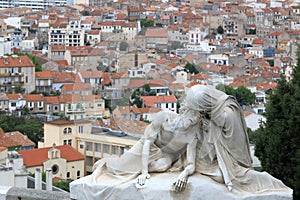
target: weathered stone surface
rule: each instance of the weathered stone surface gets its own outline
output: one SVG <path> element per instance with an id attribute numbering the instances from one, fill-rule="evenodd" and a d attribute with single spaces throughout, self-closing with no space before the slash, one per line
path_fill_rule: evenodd
<path id="1" fill-rule="evenodd" d="M 145 199 L 149 200 L 154 199 L 180 199 L 213 200 L 217 199 L 226 200 L 292 200 L 292 190 L 276 191 L 266 191 L 259 193 L 248 193 L 243 191 L 239 191 L 235 189 L 231 192 L 229 192 L 224 184 L 218 183 L 206 176 L 199 174 L 195 174 L 190 177 L 189 176 L 188 185 L 185 191 L 178 193 L 172 191 L 172 184 L 176 179 L 179 173 L 174 172 L 172 173 L 159 173 L 151 174 L 151 178 L 147 181 L 147 187 L 138 190 L 135 186 L 136 180 L 113 186 L 89 184 L 91 176 L 89 176 L 73 181 L 70 186 L 70 198 L 80 200 L 89 199 L 121 199 L 119 200 Z"/>

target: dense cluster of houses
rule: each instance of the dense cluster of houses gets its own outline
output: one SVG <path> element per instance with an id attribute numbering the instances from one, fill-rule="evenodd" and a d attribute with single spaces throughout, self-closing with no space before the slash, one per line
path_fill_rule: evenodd
<path id="1" fill-rule="evenodd" d="M 264 112 L 267 99 L 266 93 L 276 87 L 276 83 L 282 75 L 289 81 L 292 77 L 292 71 L 297 62 L 298 41 L 300 36 L 300 4 L 293 1 L 225 1 L 221 0 L 203 1 L 199 0 L 181 1 L 116 1 L 103 0 L 82 2 L 56 7 L 50 6 L 43 10 L 27 7 L 8 8 L 0 10 L 0 108 L 1 114 L 21 113 L 25 111 L 33 115 L 64 116 L 67 120 L 45 122 L 45 141 L 39 144 L 40 150 L 33 153 L 43 152 L 42 161 L 44 167 L 56 164 L 52 161 L 57 158 L 80 166 L 77 171 L 64 164 L 61 177 L 57 171 L 55 176 L 62 179 L 78 178 L 84 175 L 82 164 L 87 172 L 91 172 L 92 165 L 98 160 L 106 156 L 119 156 L 136 142 L 143 132 L 144 121 L 151 121 L 153 114 L 161 110 L 177 111 L 186 91 L 194 84 L 214 85 L 222 84 L 234 87 L 244 86 L 256 95 L 255 104 L 251 105 L 252 112 L 245 113 L 247 123 L 253 131 L 264 118 L 258 115 Z M 128 103 L 134 101 L 133 93 L 138 90 L 145 92 L 145 85 L 148 85 L 152 95 L 147 94 L 140 97 L 142 105 L 138 107 Z M 71 156 L 63 153 L 66 144 L 73 147 L 67 151 L 78 151 L 84 155 L 85 160 L 76 153 L 78 160 L 72 160 Z M 31 54 L 41 65 L 42 71 L 36 71 L 36 65 L 25 53 Z M 32 171 L 39 166 L 25 160 Z M 12 137 L 12 133 L 1 133 L 8 138 Z M 101 122 L 88 120 L 106 118 Z M 28 152 L 23 152 L 24 159 L 28 158 Z M 114 136 L 116 132 L 125 137 Z"/>

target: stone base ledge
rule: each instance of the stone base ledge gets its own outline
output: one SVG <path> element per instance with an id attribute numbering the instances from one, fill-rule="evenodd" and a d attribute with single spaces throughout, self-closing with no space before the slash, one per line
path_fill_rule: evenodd
<path id="1" fill-rule="evenodd" d="M 250 193 L 239 191 L 235 189 L 229 193 L 225 185 L 218 183 L 206 176 L 199 174 L 195 174 L 190 177 L 189 178 L 187 187 L 185 191 L 176 193 L 171 186 L 176 179 L 179 173 L 171 172 L 169 173 L 157 173 L 151 174 L 151 178 L 147 181 L 147 187 L 138 190 L 135 186 L 135 180 L 114 186 L 109 186 L 104 184 L 100 185 L 100 184 L 95 185 L 90 184 L 92 176 L 91 175 L 74 181 L 70 183 L 70 198 L 80 200 L 89 199 L 109 199 L 113 200 L 117 199 L 124 200 L 140 199 L 138 200 L 167 199 L 173 199 L 184 200 L 188 199 L 203 200 L 213 200 L 217 199 L 224 200 L 293 200 L 292 190 L 278 191 L 266 191 L 258 193 Z"/>

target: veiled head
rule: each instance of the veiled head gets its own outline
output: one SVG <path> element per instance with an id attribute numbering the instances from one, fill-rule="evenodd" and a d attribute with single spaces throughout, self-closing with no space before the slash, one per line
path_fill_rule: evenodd
<path id="1" fill-rule="evenodd" d="M 192 109 L 202 112 L 209 112 L 213 111 L 216 107 L 228 97 L 225 93 L 215 89 L 214 88 L 210 86 L 198 85 L 194 85 L 188 90 L 187 95 L 185 101 L 186 106 Z"/>

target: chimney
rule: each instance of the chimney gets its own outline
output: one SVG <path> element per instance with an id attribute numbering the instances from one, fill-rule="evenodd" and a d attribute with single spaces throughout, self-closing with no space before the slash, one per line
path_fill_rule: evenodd
<path id="1" fill-rule="evenodd" d="M 47 169 L 46 172 L 46 190 L 51 191 L 52 191 L 52 169 Z"/>
<path id="2" fill-rule="evenodd" d="M 39 168 L 36 168 L 35 173 L 35 189 L 43 190 L 42 189 L 42 174 Z"/>

